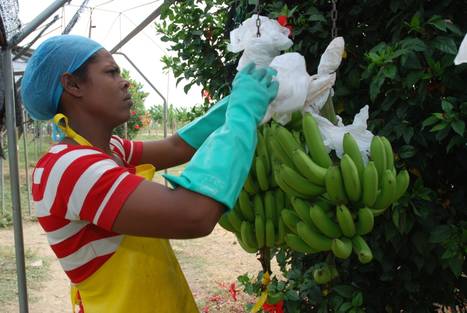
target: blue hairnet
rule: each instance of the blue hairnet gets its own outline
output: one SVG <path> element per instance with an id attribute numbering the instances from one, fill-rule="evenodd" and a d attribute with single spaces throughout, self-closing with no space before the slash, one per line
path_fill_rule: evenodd
<path id="1" fill-rule="evenodd" d="M 85 37 L 74 35 L 60 35 L 49 38 L 39 45 L 28 62 L 23 77 L 21 84 L 21 94 L 25 108 L 32 118 L 38 120 L 47 120 L 52 118 L 57 112 L 60 99 L 63 89 L 60 79 L 65 72 L 72 73 L 76 70 L 97 51 L 103 47 L 98 43 Z"/>

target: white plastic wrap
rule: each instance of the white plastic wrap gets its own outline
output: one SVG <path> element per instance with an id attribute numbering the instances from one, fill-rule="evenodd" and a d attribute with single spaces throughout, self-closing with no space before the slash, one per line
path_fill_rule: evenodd
<path id="1" fill-rule="evenodd" d="M 230 42 L 228 46 L 228 50 L 234 53 L 244 51 L 238 63 L 237 70 L 241 70 L 246 65 L 253 62 L 258 66 L 268 66 L 274 58 L 279 55 L 281 51 L 285 50 L 291 47 L 293 43 L 288 37 L 289 32 L 288 28 L 282 26 L 276 21 L 264 16 L 259 16 L 261 22 L 260 31 L 261 36 L 257 37 L 257 28 L 256 24 L 257 14 L 244 21 L 241 25 L 230 33 Z"/>
<path id="2" fill-rule="evenodd" d="M 269 107 L 267 112 L 263 120 L 263 123 L 269 121 L 272 116 L 275 120 L 283 125 L 290 121 L 291 113 L 302 109 L 309 88 L 310 78 L 306 70 L 306 65 L 304 57 L 298 53 L 285 53 L 285 54 L 275 57 L 269 66 L 276 69 L 278 73 L 275 79 L 279 82 L 279 89 L 276 97 Z"/>
<path id="3" fill-rule="evenodd" d="M 454 60 L 454 64 L 457 65 L 464 63 L 467 63 L 467 34 L 466 34 L 461 44 L 457 55 Z"/>
<path id="4" fill-rule="evenodd" d="M 307 97 L 305 102 L 304 111 L 316 113 L 318 114 L 321 109 L 324 105 L 329 96 L 333 94 L 332 88 L 335 82 L 336 76 L 335 72 L 340 65 L 344 51 L 345 43 L 343 37 L 335 37 L 330 43 L 321 57 L 318 68 L 317 74 L 311 76 L 310 86 Z"/>
<path id="5" fill-rule="evenodd" d="M 368 158 L 370 151 L 370 145 L 374 135 L 367 129 L 367 122 L 369 114 L 368 111 L 368 105 L 365 105 L 355 117 L 352 124 L 348 125 L 343 125 L 341 121 L 339 122 L 337 126 L 333 124 L 327 119 L 317 114 L 312 113 L 317 122 L 319 128 L 321 132 L 325 146 L 327 147 L 328 151 L 334 150 L 339 158 L 341 158 L 343 153 L 343 137 L 345 133 L 349 133 L 353 136 L 357 143 L 360 151 L 364 160 L 365 164 L 368 162 Z"/>

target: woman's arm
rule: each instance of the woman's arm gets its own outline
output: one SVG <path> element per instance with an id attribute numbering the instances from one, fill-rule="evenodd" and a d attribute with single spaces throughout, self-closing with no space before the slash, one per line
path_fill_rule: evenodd
<path id="1" fill-rule="evenodd" d="M 141 236 L 152 237 L 180 239 L 185 238 L 193 238 L 205 236 L 211 233 L 217 222 L 224 211 L 224 206 L 220 203 L 204 195 L 179 187 L 174 190 L 168 188 L 158 183 L 143 181 L 128 198 L 119 213 L 114 223 L 112 230 L 118 233 Z"/>
<path id="2" fill-rule="evenodd" d="M 158 171 L 188 162 L 196 151 L 196 150 L 184 141 L 178 134 L 175 134 L 159 141 L 147 141 L 143 142 L 143 150 L 140 164 L 148 163 L 154 165 Z"/>

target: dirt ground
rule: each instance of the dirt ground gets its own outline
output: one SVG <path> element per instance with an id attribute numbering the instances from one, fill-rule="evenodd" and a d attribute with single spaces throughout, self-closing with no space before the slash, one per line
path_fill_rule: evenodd
<path id="1" fill-rule="evenodd" d="M 245 295 L 233 304 L 232 300 L 228 290 L 232 283 L 236 282 L 238 276 L 247 273 L 255 276 L 261 268 L 260 263 L 256 260 L 255 255 L 244 252 L 236 243 L 235 236 L 221 228 L 217 225 L 212 234 L 203 238 L 188 240 L 173 240 L 172 244 L 200 309 L 207 313 L 206 306 L 209 306 L 209 312 L 243 312 L 241 300 L 248 302 L 255 300 Z M 42 260 L 49 264 L 49 272 L 44 281 L 28 288 L 29 312 L 34 313 L 57 313 L 70 312 L 71 307 L 69 303 L 69 283 L 47 242 L 46 236 L 39 224 L 35 222 L 27 222 L 23 226 L 25 249 L 30 249 Z M 12 229 L 0 230 L 0 242 L 2 246 L 14 245 Z M 0 308 L 0 312 L 10 313 L 19 312 L 17 299 L 11 299 L 10 303 Z M 241 288 L 237 284 L 235 289 L 241 293 Z M 216 301 L 217 306 L 212 305 L 212 301 Z"/>

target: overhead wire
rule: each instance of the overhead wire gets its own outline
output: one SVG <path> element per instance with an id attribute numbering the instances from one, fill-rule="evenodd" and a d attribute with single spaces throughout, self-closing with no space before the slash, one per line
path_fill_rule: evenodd
<path id="1" fill-rule="evenodd" d="M 139 33 L 141 33 L 147 38 L 160 50 L 165 54 L 167 54 L 167 50 L 159 45 L 158 44 L 156 41 L 143 30 Z M 122 13 L 123 16 L 127 18 L 129 22 L 133 24 L 135 26 L 137 26 L 137 24 L 129 18 L 126 14 Z"/>

